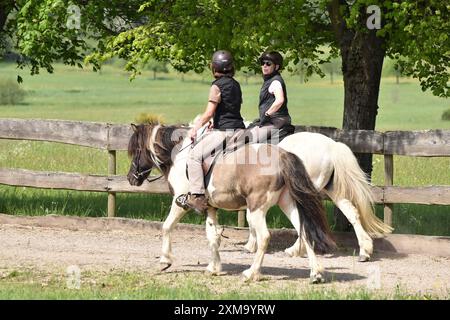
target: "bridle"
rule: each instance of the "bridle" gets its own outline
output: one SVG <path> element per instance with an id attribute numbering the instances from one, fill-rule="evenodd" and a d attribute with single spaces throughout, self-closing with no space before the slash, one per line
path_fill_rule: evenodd
<path id="1" fill-rule="evenodd" d="M 139 160 L 141 155 L 142 149 L 138 147 L 137 160 L 138 158 L 137 165 L 134 159 L 132 162 L 132 165 L 135 170 L 133 173 L 133 177 L 138 180 L 147 174 L 149 174 L 153 168 L 153 167 L 149 169 L 141 171 L 140 172 Z M 158 164 L 158 160 L 150 151 L 150 155 L 155 166 L 162 172 L 162 171 Z M 145 179 L 149 182 L 153 182 L 160 179 L 165 175 L 161 173 L 161 175 Z M 197 139 L 195 142 L 196 143 L 204 137 L 203 134 L 207 128 L 207 126 L 204 126 L 200 134 L 200 139 Z M 182 148 L 178 151 L 180 152 L 190 146 L 192 147 L 194 146 L 194 141 L 191 141 L 188 145 Z"/>
<path id="2" fill-rule="evenodd" d="M 146 170 L 140 171 L 139 161 L 141 154 L 141 148 L 138 148 L 137 160 L 138 158 L 137 165 L 134 159 L 132 162 L 132 165 L 135 170 L 133 173 L 133 177 L 138 180 L 144 176 L 150 173 L 153 168 L 148 169 Z M 145 179 L 149 182 L 153 182 L 160 179 L 165 175 L 163 174 L 161 174 L 161 175 Z"/>

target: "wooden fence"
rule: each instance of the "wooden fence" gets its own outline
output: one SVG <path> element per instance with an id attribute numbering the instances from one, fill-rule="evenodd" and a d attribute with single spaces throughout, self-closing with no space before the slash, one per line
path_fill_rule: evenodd
<path id="1" fill-rule="evenodd" d="M 108 176 L 80 174 L 76 173 L 32 171 L 22 169 L 0 168 L 0 184 L 28 187 L 103 192 L 108 192 L 108 216 L 112 218 L 115 214 L 115 196 L 117 192 L 160 193 L 170 193 L 166 181 L 162 180 L 150 183 L 146 182 L 140 187 L 130 186 L 125 176 L 116 176 L 116 151 L 126 150 L 132 131 L 130 125 L 123 125 L 102 123 L 50 120 L 0 119 L 0 139 L 29 140 L 56 142 L 107 150 L 109 155 L 108 160 Z M 393 177 L 394 173 L 393 156 L 398 155 L 429 157 L 450 157 L 450 130 L 402 131 L 394 131 L 382 132 L 363 130 L 343 130 L 327 127 L 316 127 L 296 126 L 296 132 L 305 131 L 321 133 L 337 141 L 341 141 L 349 146 L 353 152 L 363 153 L 384 154 L 384 160 L 385 182 L 383 186 L 377 186 L 373 187 L 376 202 L 384 204 L 384 219 L 386 223 L 392 225 L 392 203 L 402 203 L 450 205 L 450 186 L 406 187 L 393 187 Z M 244 226 L 245 216 L 241 211 L 238 220 L 238 226 Z"/>

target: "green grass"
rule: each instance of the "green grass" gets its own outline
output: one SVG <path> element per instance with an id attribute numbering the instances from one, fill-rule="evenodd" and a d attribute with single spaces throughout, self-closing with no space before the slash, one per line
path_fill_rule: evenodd
<path id="1" fill-rule="evenodd" d="M 438 299 L 438 296 L 408 293 L 400 287 L 389 293 L 378 291 L 371 291 L 364 287 L 358 287 L 344 291 L 336 289 L 332 283 L 324 286 L 310 286 L 307 279 L 296 281 L 285 281 L 282 287 L 271 281 L 244 283 L 233 278 L 236 276 L 210 277 L 200 274 L 151 275 L 147 273 L 121 271 L 101 272 L 81 272 L 79 289 L 68 288 L 66 275 L 63 270 L 51 273 L 39 271 L 25 271 L 9 270 L 0 280 L 0 300 L 26 299 L 56 299 L 60 300 L 75 299 L 106 299 L 110 300 L 127 299 L 139 299 L 152 300 L 156 299 L 177 300 L 183 299 L 190 300 L 218 300 L 222 299 L 233 300 L 272 300 L 303 300 L 307 299 L 322 300 L 344 299 L 349 300 L 360 299 L 401 299 L 405 300 L 420 299 Z"/>
<path id="2" fill-rule="evenodd" d="M 181 76 L 173 72 L 155 81 L 151 72 L 145 73 L 130 84 L 127 74 L 108 64 L 100 74 L 57 65 L 54 74 L 43 73 L 33 77 L 9 64 L 0 64 L 0 78 L 13 79 L 19 74 L 24 78 L 23 88 L 28 92 L 22 104 L 0 106 L 0 117 L 56 119 L 126 123 L 133 122 L 137 115 L 143 112 L 162 114 L 168 123 L 186 123 L 203 111 L 211 78 L 209 74 L 187 74 L 181 82 Z M 406 130 L 440 128 L 450 130 L 450 122 L 441 120 L 442 111 L 448 108 L 448 101 L 422 92 L 417 82 L 409 79 L 402 79 L 400 84 L 396 86 L 394 78 L 383 78 L 380 93 L 380 108 L 377 123 L 377 130 Z M 34 170 L 74 172 L 97 174 L 107 174 L 107 152 L 89 148 L 42 142 L 0 140 L 0 167 L 19 168 Z M 70 191 L 46 190 L 0 186 L 0 212 L 29 215 L 55 214 L 89 216 L 106 216 L 107 194 Z M 340 81 L 330 84 L 328 80 L 314 78 L 306 84 L 301 84 L 298 78 L 285 74 L 289 96 L 289 108 L 295 124 L 330 126 L 340 127 L 342 120 L 343 85 Z M 443 235 L 450 235 L 450 206 L 395 205 L 394 218 L 395 232 Z M 394 184 L 401 186 L 450 185 L 450 158 L 425 158 L 396 156 L 394 163 Z M 170 197 L 163 195 L 117 194 L 117 215 L 123 217 L 142 218 L 163 221 L 170 205 Z M 250 77 L 248 83 L 239 75 L 244 97 L 242 112 L 245 118 L 251 120 L 257 116 L 257 102 L 261 81 L 259 77 Z M 374 156 L 373 183 L 383 185 L 383 157 Z M 291 227 L 286 218 L 272 211 L 267 218 L 271 228 Z M 118 153 L 118 174 L 125 175 L 129 167 L 129 161 L 124 151 Z M 235 225 L 237 220 L 236 214 L 220 213 L 220 223 Z M 203 220 L 190 213 L 182 222 L 199 223 Z M 377 214 L 382 217 L 382 209 L 377 207 Z M 331 220 L 331 206 L 327 206 Z"/>
<path id="3" fill-rule="evenodd" d="M 203 111 L 206 104 L 208 88 L 212 80 L 210 75 L 187 74 L 183 83 L 180 75 L 172 73 L 153 81 L 151 72 L 146 72 L 130 83 L 127 74 L 112 66 L 108 65 L 99 73 L 57 65 L 54 74 L 43 73 L 37 76 L 29 76 L 26 71 L 14 69 L 14 65 L 0 63 L 1 78 L 15 79 L 18 73 L 24 78 L 23 88 L 28 92 L 25 102 L 17 106 L 1 106 L 1 117 L 61 119 L 125 123 L 133 121 L 139 112 L 150 112 L 163 115 L 171 123 L 185 123 Z M 377 124 L 377 130 L 406 130 L 417 129 L 450 128 L 450 122 L 441 120 L 442 112 L 448 108 L 448 101 L 433 96 L 428 92 L 422 93 L 416 80 L 402 79 L 402 84 L 396 85 L 394 78 L 383 78 L 380 91 L 380 107 Z M 343 94 L 343 85 L 340 80 L 331 85 L 327 80 L 313 78 L 306 84 L 300 83 L 298 77 L 294 77 L 285 74 L 289 97 L 289 108 L 295 124 L 331 126 L 340 127 L 342 122 Z M 247 85 L 243 77 L 237 76 L 242 85 L 244 101 L 242 109 L 243 116 L 249 120 L 257 118 L 257 105 L 261 80 L 258 76 L 250 78 Z"/>

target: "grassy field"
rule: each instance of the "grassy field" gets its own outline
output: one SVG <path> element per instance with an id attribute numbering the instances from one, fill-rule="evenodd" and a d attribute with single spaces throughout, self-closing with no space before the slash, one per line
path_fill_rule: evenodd
<path id="1" fill-rule="evenodd" d="M 202 274 L 163 274 L 151 276 L 146 273 L 121 271 L 101 272 L 82 272 L 81 277 L 81 282 L 78 290 L 67 286 L 67 277 L 63 270 L 50 273 L 41 271 L 21 270 L 10 270 L 0 277 L 0 300 L 21 299 L 108 299 L 112 300 L 123 299 L 135 299 L 198 300 L 217 300 L 221 299 L 234 300 L 304 300 L 308 299 L 319 300 L 363 300 L 386 299 L 405 300 L 420 299 L 424 300 L 435 299 L 440 297 L 427 294 L 410 294 L 400 287 L 390 293 L 374 290 L 369 290 L 363 287 L 345 291 L 337 289 L 331 284 L 316 287 L 308 284 L 306 280 L 302 283 L 293 280 L 280 286 L 268 281 L 245 283 L 233 276 L 209 277 Z"/>
<path id="2" fill-rule="evenodd" d="M 155 81 L 150 73 L 145 73 L 130 83 L 127 74 L 112 66 L 106 66 L 100 74 L 62 66 L 56 66 L 54 74 L 43 73 L 33 77 L 9 64 L 0 64 L 0 77 L 14 79 L 19 73 L 25 80 L 23 86 L 28 95 L 24 103 L 17 106 L 1 106 L 1 117 L 61 119 L 124 123 L 132 122 L 140 112 L 150 112 L 163 115 L 169 123 L 186 123 L 204 110 L 209 86 L 212 80 L 210 75 L 186 74 L 183 82 L 180 74 L 163 74 Z M 383 78 L 380 93 L 380 107 L 377 123 L 377 131 L 443 128 L 450 128 L 450 122 L 441 120 L 442 112 L 450 107 L 448 101 L 433 96 L 428 92 L 423 94 L 416 80 L 404 79 L 397 85 L 394 78 Z M 340 127 L 342 122 L 343 83 L 339 80 L 330 85 L 329 80 L 312 78 L 307 84 L 301 84 L 298 77 L 285 76 L 288 89 L 289 109 L 295 124 L 330 126 Z M 243 76 L 236 76 L 242 86 L 244 101 L 242 109 L 243 116 L 250 120 L 257 117 L 257 105 L 261 80 L 258 76 L 248 78 L 248 84 Z"/>
<path id="3" fill-rule="evenodd" d="M 112 66 L 106 66 L 99 74 L 58 65 L 53 75 L 44 73 L 33 77 L 9 64 L 0 64 L 0 78 L 13 79 L 21 73 L 27 95 L 23 104 L 0 106 L 0 118 L 25 118 L 60 119 L 122 123 L 131 123 L 142 112 L 163 115 L 168 123 L 186 123 L 203 111 L 211 78 L 209 74 L 202 75 L 188 74 L 183 78 L 177 73 L 163 74 L 155 81 L 150 73 L 145 73 L 130 83 L 127 74 Z M 450 130 L 450 121 L 441 120 L 441 113 L 449 107 L 448 101 L 422 92 L 417 81 L 403 78 L 398 86 L 393 78 L 383 78 L 380 95 L 380 108 L 376 130 L 406 130 L 440 128 Z M 106 174 L 108 153 L 94 149 L 42 142 L 18 141 L 4 141 L 0 142 L 0 167 L 20 168 L 24 169 Z M 30 215 L 56 214 L 90 216 L 106 216 L 107 194 L 32 189 L 0 186 L 0 212 Z M 330 126 L 341 127 L 343 86 L 338 80 L 331 84 L 328 79 L 312 79 L 306 84 L 300 83 L 299 78 L 286 75 L 289 97 L 289 108 L 295 124 Z M 450 207 L 441 206 L 395 205 L 394 224 L 397 233 L 414 233 L 438 235 L 450 235 Z M 394 165 L 395 171 L 394 184 L 401 186 L 450 185 L 450 158 L 414 158 L 397 156 Z M 150 219 L 162 221 L 167 214 L 170 201 L 168 196 L 154 196 L 118 194 L 118 216 Z M 257 101 L 261 81 L 259 77 L 251 77 L 247 80 L 239 75 L 244 95 L 243 115 L 247 120 L 257 117 Z M 374 156 L 373 184 L 383 184 L 383 158 Z M 288 220 L 272 211 L 269 215 L 269 227 L 290 227 Z M 126 153 L 120 152 L 118 162 L 118 174 L 127 174 L 129 163 Z M 228 214 L 222 213 L 220 217 L 222 223 L 233 225 L 238 220 L 235 213 Z M 199 223 L 203 220 L 193 214 L 187 216 L 183 222 Z M 382 216 L 382 209 L 377 207 L 377 214 Z M 328 210 L 331 217 L 331 205 Z"/>

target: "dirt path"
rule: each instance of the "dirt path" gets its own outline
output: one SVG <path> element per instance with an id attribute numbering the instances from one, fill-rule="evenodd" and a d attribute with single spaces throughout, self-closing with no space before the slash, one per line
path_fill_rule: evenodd
<path id="1" fill-rule="evenodd" d="M 132 271 L 155 272 L 159 265 L 158 260 L 161 244 L 160 231 L 155 228 L 148 228 L 144 230 L 120 230 L 100 231 L 76 230 L 8 224 L 0 224 L 0 272 L 16 268 L 25 267 L 49 271 L 73 265 L 79 266 L 82 271 L 106 271 L 122 269 Z M 334 255 L 321 256 L 320 258 L 326 270 L 330 286 L 336 289 L 346 289 L 360 287 L 367 288 L 368 282 L 377 286 L 378 273 L 381 289 L 392 293 L 398 286 L 409 293 L 431 294 L 449 298 L 450 289 L 450 259 L 441 257 L 418 255 L 402 255 L 389 253 L 376 253 L 370 263 L 357 263 L 357 256 L 353 256 L 353 252 L 339 252 Z M 204 231 L 200 227 L 175 231 L 173 241 L 174 264 L 166 274 L 196 272 L 203 272 L 209 260 L 209 252 Z M 264 259 L 263 272 L 269 282 L 281 288 L 284 283 L 295 281 L 302 286 L 308 286 L 309 276 L 308 260 L 304 258 L 290 258 L 280 249 L 291 244 L 280 243 L 281 239 L 272 239 L 271 249 Z M 241 272 L 249 266 L 254 255 L 243 251 L 243 245 L 247 236 L 246 230 L 225 229 L 224 234 L 230 239 L 222 238 L 221 255 L 224 271 L 231 277 L 239 277 Z"/>

